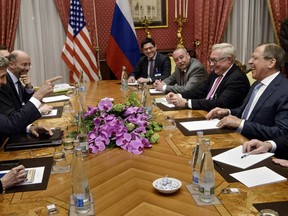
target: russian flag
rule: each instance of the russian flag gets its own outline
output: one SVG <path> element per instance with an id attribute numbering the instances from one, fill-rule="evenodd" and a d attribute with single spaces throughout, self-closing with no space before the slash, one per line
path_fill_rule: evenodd
<path id="1" fill-rule="evenodd" d="M 140 52 L 137 39 L 131 12 L 131 9 L 128 0 L 116 0 L 113 19 L 112 24 L 110 37 L 109 38 L 107 51 L 106 60 L 109 67 L 118 79 L 121 79 L 122 66 L 125 66 L 128 74 L 132 72 L 140 57 Z"/>

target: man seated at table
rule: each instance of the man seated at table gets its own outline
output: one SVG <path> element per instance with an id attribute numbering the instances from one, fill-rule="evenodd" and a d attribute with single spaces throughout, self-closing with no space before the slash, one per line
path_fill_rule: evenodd
<path id="1" fill-rule="evenodd" d="M 276 44 L 272 43 L 258 45 L 254 51 L 249 61 L 252 71 L 252 77 L 256 79 L 242 105 L 232 110 L 217 107 L 209 112 L 206 116 L 207 119 L 217 118 L 221 118 L 217 126 L 221 128 L 225 127 L 234 128 L 244 136 L 250 139 L 268 140 L 277 137 L 288 134 L 288 80 L 284 77 L 280 71 L 284 64 L 284 52 L 282 48 Z"/>
<path id="2" fill-rule="evenodd" d="M 142 41 L 141 46 L 144 56 L 141 57 L 134 69 L 134 72 L 131 73 L 128 79 L 128 83 L 134 83 L 137 79 L 138 83 L 153 83 L 156 79 L 160 79 L 163 80 L 171 75 L 171 65 L 170 58 L 166 55 L 160 54 L 162 53 L 157 52 L 157 48 L 155 43 L 153 39 L 149 38 L 146 38 L 146 39 Z"/>
<path id="3" fill-rule="evenodd" d="M 209 111 L 214 108 L 218 106 L 225 107 L 234 108 L 240 105 L 247 94 L 250 88 L 249 81 L 245 74 L 241 70 L 235 63 L 236 52 L 234 47 L 228 43 L 222 43 L 213 45 L 209 60 L 212 71 L 208 76 L 208 78 L 204 81 L 196 88 L 191 88 L 187 90 L 179 95 L 171 92 L 166 95 L 167 101 L 173 104 L 177 107 L 188 107 L 192 109 L 203 110 Z"/>
<path id="4" fill-rule="evenodd" d="M 41 103 L 42 98 L 52 93 L 53 91 L 53 82 L 63 77 L 59 76 L 48 80 L 46 80 L 44 84 L 40 87 L 38 91 L 34 93 L 30 99 L 19 111 L 15 111 L 8 116 L 0 114 L 0 143 L 2 143 L 5 135 L 16 134 L 21 133 L 27 131 L 31 132 L 34 136 L 39 136 L 39 133 L 43 132 L 47 132 L 51 135 L 53 135 L 52 131 L 46 127 L 42 127 L 31 125 L 34 121 L 41 117 L 41 111 L 43 111 L 43 107 Z M 0 87 L 6 83 L 6 78 L 7 68 L 9 61 L 4 57 L 0 57 Z M 48 108 L 44 106 L 44 110 Z M 47 110 L 50 111 L 52 110 Z"/>
<path id="5" fill-rule="evenodd" d="M 272 140 L 268 140 L 264 142 L 259 140 L 255 139 L 250 140 L 243 143 L 243 153 L 247 153 L 250 152 L 253 154 L 258 154 L 268 152 L 273 152 L 277 158 L 273 158 L 274 162 L 281 165 L 282 166 L 288 167 L 288 145 L 287 141 L 288 139 L 288 135 L 284 135 Z"/>
<path id="6" fill-rule="evenodd" d="M 188 91 L 196 87 L 203 81 L 207 78 L 207 72 L 203 65 L 200 62 L 200 61 L 194 58 L 191 58 L 189 54 L 185 48 L 177 48 L 173 53 L 173 58 L 176 65 L 174 73 L 167 78 L 162 81 L 158 79 L 154 82 L 154 86 L 156 90 L 162 91 L 166 93 L 173 92 L 182 94 L 183 92 Z"/>
<path id="7" fill-rule="evenodd" d="M 28 54 L 20 50 L 15 50 L 8 55 L 9 63 L 7 73 L 7 83 L 0 88 L 0 109 L 2 114 L 8 115 L 14 111 L 18 111 L 32 96 L 34 94 L 34 90 L 29 77 L 28 74 L 31 66 L 31 62 L 30 58 Z"/>

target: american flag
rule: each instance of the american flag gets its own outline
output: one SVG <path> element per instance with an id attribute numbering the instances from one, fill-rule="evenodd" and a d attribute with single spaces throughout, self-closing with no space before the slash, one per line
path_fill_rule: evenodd
<path id="1" fill-rule="evenodd" d="M 62 52 L 62 58 L 65 63 L 68 67 L 70 71 L 69 77 L 70 79 L 70 83 L 77 81 L 80 75 L 81 71 L 83 71 L 85 80 L 88 81 L 99 80 L 98 75 L 98 71 L 95 54 L 94 53 L 92 44 L 90 38 L 89 33 L 86 27 L 86 23 L 84 17 L 82 7 L 79 0 L 70 0 L 70 14 L 69 19 L 68 30 L 66 40 Z"/>

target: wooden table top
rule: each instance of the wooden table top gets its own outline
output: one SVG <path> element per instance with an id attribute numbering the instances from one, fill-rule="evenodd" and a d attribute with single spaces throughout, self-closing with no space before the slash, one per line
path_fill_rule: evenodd
<path id="1" fill-rule="evenodd" d="M 228 184 L 216 171 L 216 194 L 222 204 L 198 206 L 186 188 L 186 184 L 191 184 L 191 168 L 189 164 L 193 148 L 196 142 L 196 136 L 185 136 L 177 129 L 172 130 L 163 130 L 159 133 L 160 137 L 159 142 L 150 149 L 145 149 L 142 155 L 134 155 L 118 148 L 106 150 L 97 154 L 90 154 L 84 159 L 87 169 L 91 191 L 94 199 L 94 206 L 97 216 L 148 215 L 167 215 L 171 216 L 186 215 L 258 215 L 258 211 L 251 204 L 272 201 L 281 201 L 288 200 L 288 183 L 284 182 L 251 188 L 245 186 L 238 182 Z M 70 173 L 63 174 L 51 174 L 48 185 L 47 190 L 5 194 L 0 196 L 0 215 L 47 215 L 47 205 L 54 203 L 60 212 L 56 215 L 68 215 L 69 207 L 69 197 L 71 193 L 71 181 Z M 88 85 L 87 105 L 96 105 L 102 97 L 113 97 L 116 103 L 123 102 L 119 81 L 99 81 Z M 246 139 L 238 133 L 206 135 L 211 139 L 213 149 L 234 147 L 242 144 Z M 168 195 L 157 192 L 152 186 L 152 182 L 156 179 L 167 175 L 181 180 L 182 186 L 178 192 Z M 39 157 L 50 155 L 56 150 L 61 150 L 63 146 L 58 147 L 8 152 L 0 152 L 1 160 L 9 159 Z M 176 118 L 199 117 L 205 116 L 206 112 L 197 110 L 185 110 L 164 112 L 156 107 L 154 111 L 158 121 L 163 121 L 166 115 Z M 51 127 L 60 127 L 65 131 L 68 124 L 66 117 L 61 118 L 38 120 L 36 123 Z M 221 190 L 227 187 L 239 188 L 241 192 L 237 194 L 222 194 Z M 67 156 L 68 163 L 71 163 L 71 154 Z M 136 91 L 136 87 L 130 87 L 129 91 Z M 54 105 L 63 105 L 62 101 Z"/>

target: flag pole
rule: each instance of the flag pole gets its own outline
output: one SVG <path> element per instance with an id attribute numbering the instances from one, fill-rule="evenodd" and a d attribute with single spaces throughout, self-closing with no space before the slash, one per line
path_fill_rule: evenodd
<path id="1" fill-rule="evenodd" d="M 96 49 L 97 59 L 96 59 L 98 66 L 98 72 L 99 80 L 102 80 L 102 78 L 100 66 L 100 54 L 99 56 L 100 50 L 99 46 L 98 33 L 97 24 L 96 15 L 95 0 L 93 0 L 94 17 L 95 30 L 96 38 L 96 46 L 95 51 Z"/>

